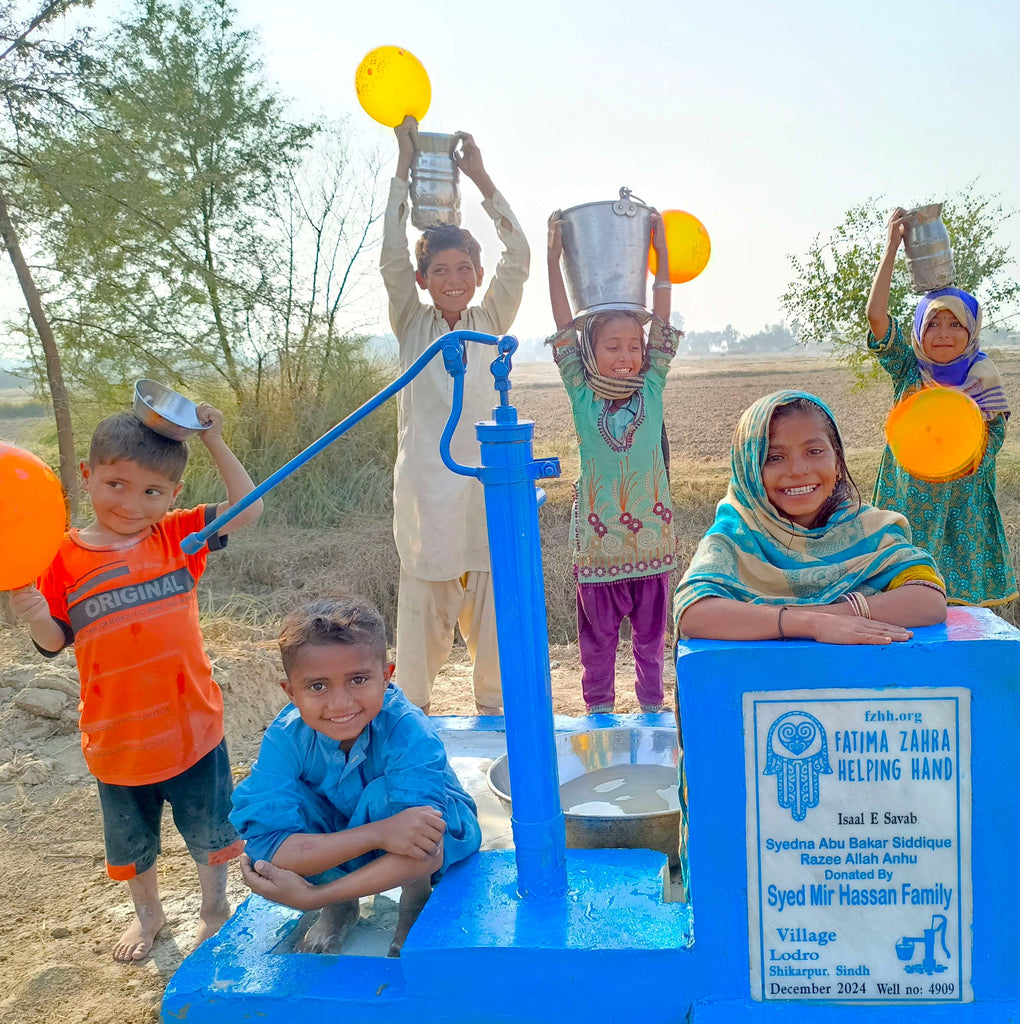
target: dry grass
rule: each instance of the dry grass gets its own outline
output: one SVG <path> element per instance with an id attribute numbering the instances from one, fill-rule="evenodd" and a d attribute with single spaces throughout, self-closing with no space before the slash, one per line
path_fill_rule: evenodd
<path id="1" fill-rule="evenodd" d="M 686 564 L 713 517 L 715 505 L 724 492 L 728 478 L 730 438 L 739 413 L 761 395 L 789 386 L 822 396 L 835 412 L 847 444 L 851 470 L 865 498 L 870 495 L 882 450 L 882 428 L 892 393 L 885 382 L 857 389 L 848 371 L 824 360 L 796 358 L 771 361 L 738 357 L 734 359 L 688 360 L 673 367 L 666 389 L 666 420 L 672 447 L 672 487 L 681 567 Z M 391 627 L 395 621 L 398 562 L 392 540 L 389 504 L 372 514 L 345 514 L 340 528 L 310 529 L 287 526 L 267 515 L 265 525 L 234 535 L 227 551 L 210 559 L 203 606 L 224 628 L 232 621 L 248 637 L 273 628 L 281 613 L 303 600 L 330 590 L 353 589 L 377 604 Z M 559 456 L 563 471 L 560 479 L 543 482 L 549 499 L 540 512 L 550 641 L 555 644 L 571 643 L 576 637 L 573 582 L 570 571 L 569 510 L 579 460 L 566 396 L 551 365 L 535 364 L 515 370 L 511 399 L 522 417 L 536 420 L 535 454 Z M 999 503 L 1014 558 L 1020 553 L 1020 442 L 1010 435 L 998 459 Z M 1020 405 L 1020 356 L 999 356 L 1008 394 Z M 1014 622 L 1018 612 L 1008 608 L 1003 615 Z"/>
<path id="2" fill-rule="evenodd" d="M 377 605 L 393 629 L 399 564 L 392 540 L 390 473 L 395 427 L 392 401 L 271 494 L 261 524 L 232 536 L 228 550 L 211 558 L 201 595 L 207 630 L 253 639 L 270 635 L 281 614 L 305 599 L 335 590 L 356 590 Z M 672 447 L 672 486 L 680 565 L 685 566 L 711 520 L 728 478 L 730 439 L 740 412 L 761 395 L 784 388 L 799 388 L 822 397 L 834 411 L 847 445 L 850 468 L 865 498 L 870 495 L 882 450 L 882 428 L 892 393 L 886 381 L 857 388 L 849 371 L 823 359 L 731 357 L 680 361 L 672 368 L 666 390 L 666 423 Z M 579 459 L 568 400 L 551 363 L 515 367 L 511 397 L 521 416 L 536 421 L 535 455 L 560 457 L 562 477 L 543 482 L 549 498 L 540 515 L 550 641 L 570 644 L 576 636 L 573 581 L 570 572 L 569 511 Z M 302 410 L 299 424 L 293 421 L 293 407 L 280 407 L 260 425 L 235 425 L 255 447 L 242 456 L 259 480 L 288 459 L 383 381 L 368 375 L 346 391 L 340 403 Z M 998 459 L 999 504 L 1015 563 L 1020 552 L 1020 442 L 1010 433 Z M 0 435 L 49 455 L 50 430 L 44 422 L 0 421 Z M 192 500 L 213 500 L 222 494 L 198 445 L 187 492 Z M 1020 406 L 1020 355 L 998 354 L 997 362 L 1010 396 Z M 1008 608 L 1003 614 L 1013 622 L 1020 612 Z"/>

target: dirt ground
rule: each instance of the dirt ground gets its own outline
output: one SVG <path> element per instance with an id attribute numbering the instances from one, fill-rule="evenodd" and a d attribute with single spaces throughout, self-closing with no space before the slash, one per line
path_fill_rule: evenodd
<path id="1" fill-rule="evenodd" d="M 136 1024 L 157 1019 L 164 985 L 193 946 L 198 906 L 197 882 L 190 858 L 171 824 L 164 827 L 160 882 L 169 921 L 148 959 L 134 966 L 114 963 L 109 950 L 133 914 L 127 887 L 106 878 L 97 792 L 80 755 L 76 722 L 78 683 L 72 655 L 66 652 L 50 663 L 36 656 L 24 630 L 0 622 L 0 837 L 4 846 L 0 911 L 0 1021 L 12 1024 Z M 673 451 L 674 484 L 703 492 L 695 514 L 678 509 L 681 549 L 693 547 L 721 493 L 733 427 L 741 410 L 763 393 L 796 386 L 822 396 L 833 407 L 850 451 L 852 468 L 875 472 L 890 389 L 883 384 L 855 392 L 847 372 L 818 359 L 748 360 L 688 360 L 675 366 L 667 386 L 666 420 Z M 256 753 L 261 733 L 284 701 L 276 682 L 281 672 L 268 624 L 243 615 L 251 602 L 280 608 L 302 596 L 310 596 L 330 570 L 329 537 L 302 556 L 320 566 L 318 577 L 308 570 L 284 597 L 275 587 L 288 545 L 308 547 L 292 534 L 255 533 L 209 570 L 201 585 L 207 595 L 206 643 L 225 697 L 227 735 L 236 777 L 245 774 Z M 566 397 L 551 365 L 515 368 L 511 398 L 523 416 L 537 420 L 535 455 L 561 455 L 564 477 L 547 485 L 559 524 L 577 464 Z M 470 673 L 463 648 L 456 648 L 437 685 L 432 708 L 436 714 L 471 714 Z M 551 647 L 554 711 L 564 714 L 583 714 L 576 645 Z M 625 643 L 618 668 L 618 712 L 637 710 Z M 1014 471 L 1002 509 L 1014 550 L 1017 544 L 1017 476 Z M 998 361 L 1014 403 L 1020 393 L 1020 358 Z M 547 566 L 547 585 L 566 595 L 571 590 L 562 559 L 555 572 Z M 0 438 L 18 441 L 25 421 L 0 421 Z M 231 868 L 230 895 L 235 906 L 247 894 L 238 870 Z M 1000 478 L 1004 459 L 1018 459 L 1012 437 L 1000 458 Z M 379 545 L 387 544 L 388 528 L 382 523 Z"/>
<path id="2" fill-rule="evenodd" d="M 21 630 L 0 631 L 0 837 L 6 850 L 0 908 L 0 1021 L 4 1024 L 134 1024 L 158 1019 L 164 985 L 194 945 L 198 906 L 197 881 L 191 859 L 171 823 L 165 822 L 159 876 L 168 922 L 148 960 L 125 966 L 111 959 L 111 945 L 131 919 L 132 907 L 126 884 L 111 881 L 105 874 L 98 795 L 81 757 L 76 720 L 77 675 L 69 653 L 42 665 Z M 269 643 L 230 643 L 230 653 L 214 657 L 217 678 L 224 692 L 227 731 L 235 777 L 243 777 L 256 755 L 261 732 L 285 701 L 276 681 L 282 670 Z M 433 705 L 438 714 L 473 714 L 469 665 L 460 646 L 437 682 Z M 583 714 L 576 647 L 551 649 L 555 710 L 563 714 Z M 620 662 L 620 710 L 637 710 L 632 688 L 628 695 L 624 681 L 632 667 L 624 656 Z M 235 907 L 248 894 L 235 864 L 231 866 L 229 893 Z M 46 705 L 38 692 L 55 696 Z"/>

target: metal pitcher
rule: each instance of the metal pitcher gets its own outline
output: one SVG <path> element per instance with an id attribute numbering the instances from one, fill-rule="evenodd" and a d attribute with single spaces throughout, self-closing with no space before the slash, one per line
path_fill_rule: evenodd
<path id="1" fill-rule="evenodd" d="M 904 235 L 904 246 L 907 268 L 910 275 L 914 292 L 920 294 L 952 285 L 955 279 L 955 270 L 948 232 L 940 216 L 943 204 L 938 203 L 916 208 L 907 212 L 908 225 Z"/>
<path id="2" fill-rule="evenodd" d="M 411 164 L 409 192 L 411 203 L 411 223 L 420 230 L 441 225 L 459 226 L 461 221 L 460 206 L 459 171 L 453 157 L 453 153 L 460 139 L 460 135 L 418 132 L 416 136 L 416 151 Z"/>
<path id="3" fill-rule="evenodd" d="M 625 188 L 620 188 L 620 199 L 579 205 L 561 212 L 563 249 L 561 262 L 569 298 L 576 316 L 609 309 L 644 311 L 646 307 L 646 284 L 651 233 L 651 209 Z"/>

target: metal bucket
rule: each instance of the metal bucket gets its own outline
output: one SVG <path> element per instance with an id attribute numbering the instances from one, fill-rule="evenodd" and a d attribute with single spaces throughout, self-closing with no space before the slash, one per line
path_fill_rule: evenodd
<path id="1" fill-rule="evenodd" d="M 566 784 L 588 773 L 620 765 L 645 765 L 666 766 L 676 778 L 680 755 L 677 733 L 672 728 L 619 726 L 576 733 L 558 733 L 555 740 L 561 793 Z M 681 811 L 672 809 L 641 814 L 609 815 L 565 813 L 566 845 L 570 848 L 637 848 L 657 850 L 668 856 L 670 867 L 679 863 Z M 512 814 L 508 760 L 505 754 L 492 762 L 487 774 L 488 786 L 507 810 Z"/>
<path id="2" fill-rule="evenodd" d="M 907 268 L 910 275 L 914 292 L 920 294 L 952 285 L 955 279 L 955 269 L 948 233 L 940 216 L 943 204 L 932 204 L 907 211 L 908 225 L 904 235 L 904 246 Z"/>
<path id="3" fill-rule="evenodd" d="M 410 168 L 411 223 L 420 230 L 441 225 L 459 226 L 461 221 L 460 206 L 459 171 L 452 155 L 459 139 L 457 135 L 418 132 L 416 137 L 417 147 Z"/>
<path id="4" fill-rule="evenodd" d="M 563 250 L 561 262 L 569 298 L 576 316 L 608 309 L 646 310 L 646 284 L 651 233 L 651 211 L 645 204 L 633 197 L 628 189 L 621 187 L 619 200 L 585 204 L 561 211 Z"/>

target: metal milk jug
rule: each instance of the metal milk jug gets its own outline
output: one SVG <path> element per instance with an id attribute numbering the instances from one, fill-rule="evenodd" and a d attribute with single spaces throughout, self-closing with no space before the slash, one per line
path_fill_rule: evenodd
<path id="1" fill-rule="evenodd" d="M 459 171 L 452 155 L 459 140 L 459 135 L 418 132 L 416 138 L 416 151 L 411 163 L 409 192 L 411 203 L 411 223 L 420 230 L 441 225 L 460 225 Z"/>
<path id="2" fill-rule="evenodd" d="M 632 195 L 629 189 L 621 187 L 619 200 L 587 203 L 561 212 L 563 249 L 561 261 L 568 295 L 576 316 L 608 309 L 646 310 L 646 284 L 651 233 L 651 212 L 649 207 Z"/>
<path id="3" fill-rule="evenodd" d="M 908 225 L 904 234 L 904 246 L 907 269 L 910 275 L 914 292 L 920 294 L 952 285 L 955 279 L 955 268 L 947 230 L 940 216 L 943 205 L 939 202 L 907 211 Z"/>

